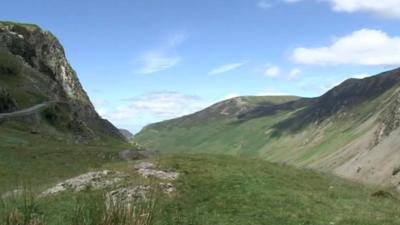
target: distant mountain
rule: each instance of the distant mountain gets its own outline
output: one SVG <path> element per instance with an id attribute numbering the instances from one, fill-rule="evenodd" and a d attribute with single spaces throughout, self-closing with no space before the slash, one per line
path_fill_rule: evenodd
<path id="1" fill-rule="evenodd" d="M 318 98 L 276 97 L 239 97 L 218 103 L 194 114 L 171 120 L 149 125 L 136 135 L 134 140 L 147 148 L 167 152 L 185 152 L 192 153 L 199 152 L 255 156 L 271 161 L 288 163 L 303 167 L 307 167 L 335 173 L 342 176 L 365 182 L 398 186 L 400 179 L 400 150 L 400 109 L 400 68 L 374 76 L 362 79 L 349 79 Z"/>
<path id="2" fill-rule="evenodd" d="M 123 129 L 119 129 L 119 131 L 126 139 L 131 140 L 134 136 L 129 130 Z"/>
<path id="3" fill-rule="evenodd" d="M 44 133 L 50 130 L 70 134 L 83 139 L 91 139 L 105 136 L 123 140 L 124 138 L 112 124 L 99 116 L 81 85 L 76 74 L 65 57 L 64 49 L 55 36 L 35 25 L 9 22 L 0 22 L 0 120 L 17 121 L 25 124 L 27 129 L 34 129 Z M 51 125 L 52 129 L 43 126 Z M 14 113 L 22 110 L 23 113 Z M 42 104 L 42 107 L 34 107 Z"/>

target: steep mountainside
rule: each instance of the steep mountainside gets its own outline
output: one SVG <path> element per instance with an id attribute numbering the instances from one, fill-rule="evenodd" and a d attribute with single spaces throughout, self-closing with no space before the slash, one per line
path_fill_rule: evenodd
<path id="1" fill-rule="evenodd" d="M 216 118 L 209 113 L 217 110 L 216 106 L 223 105 L 227 108 L 231 107 L 239 98 L 224 101 L 192 115 L 147 126 L 135 136 L 134 140 L 148 148 L 166 152 L 198 152 L 217 153 L 255 156 L 272 161 L 281 162 L 332 172 L 353 179 L 365 182 L 398 186 L 400 179 L 399 169 L 400 165 L 400 140 L 398 136 L 400 132 L 400 68 L 364 79 L 349 79 L 318 98 L 302 98 L 268 104 L 262 103 L 243 111 L 235 111 L 235 106 L 228 116 Z M 198 115 L 204 115 L 200 121 Z"/>
<path id="2" fill-rule="evenodd" d="M 113 125 L 98 115 L 79 81 L 75 72 L 67 61 L 63 48 L 57 39 L 49 32 L 43 30 L 35 25 L 0 22 L 0 114 L 22 110 L 39 104 L 50 103 L 47 107 L 13 118 L 8 117 L 8 120 L 16 120 L 21 121 L 39 129 L 46 123 L 60 131 L 70 133 L 86 139 L 97 138 L 100 134 L 123 140 L 124 138 Z"/>
<path id="3" fill-rule="evenodd" d="M 98 115 L 78 79 L 76 74 L 69 64 L 65 56 L 63 48 L 57 39 L 50 33 L 35 25 L 0 22 L 0 178 L 1 182 L 0 189 L 8 190 L 20 182 L 28 183 L 34 186 L 45 185 L 49 182 L 54 182 L 83 172 L 90 168 L 96 168 L 105 163 L 117 159 L 119 151 L 126 149 L 134 149 L 113 125 Z"/>

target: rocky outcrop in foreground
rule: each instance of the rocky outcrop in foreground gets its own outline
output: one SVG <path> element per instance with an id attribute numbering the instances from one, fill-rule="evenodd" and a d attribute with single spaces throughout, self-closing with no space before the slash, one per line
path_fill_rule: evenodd
<path id="1" fill-rule="evenodd" d="M 77 192 L 93 190 L 112 190 L 107 192 L 106 197 L 109 201 L 120 201 L 128 203 L 138 201 L 138 199 L 146 200 L 148 195 L 155 187 L 148 185 L 129 185 L 129 174 L 110 170 L 103 170 L 101 171 L 95 171 L 86 173 L 59 183 L 53 187 L 46 190 L 40 194 L 40 197 L 45 197 L 66 191 Z M 134 167 L 137 173 L 145 178 L 157 179 L 159 187 L 165 194 L 170 195 L 177 190 L 172 182 L 180 177 L 178 172 L 165 171 L 158 168 L 155 164 L 147 162 L 139 162 Z"/>

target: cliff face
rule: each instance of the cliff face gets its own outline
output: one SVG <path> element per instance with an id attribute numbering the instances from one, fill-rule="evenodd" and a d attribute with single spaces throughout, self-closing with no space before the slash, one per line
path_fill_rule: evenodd
<path id="1" fill-rule="evenodd" d="M 63 105 L 57 108 L 62 109 L 72 124 L 76 124 L 92 131 L 91 133 L 99 132 L 122 139 L 124 138 L 113 125 L 99 116 L 95 110 L 91 102 L 79 81 L 76 73 L 69 64 L 62 46 L 55 36 L 35 25 L 21 24 L 6 22 L 0 22 L 0 87 L 4 94 L 0 98 L 0 102 L 6 102 L 10 103 L 8 106 L 4 103 L 0 110 L 4 112 L 19 107 L 20 109 L 24 108 L 47 101 L 55 101 Z"/>

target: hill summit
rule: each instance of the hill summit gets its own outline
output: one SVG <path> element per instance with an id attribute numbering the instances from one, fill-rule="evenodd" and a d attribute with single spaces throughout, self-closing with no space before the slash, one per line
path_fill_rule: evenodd
<path id="1" fill-rule="evenodd" d="M 400 174 L 398 173 L 400 154 L 398 150 L 400 129 L 400 69 L 396 69 L 363 79 L 349 79 L 319 97 L 313 98 L 303 98 L 283 96 L 247 97 L 240 97 L 223 101 L 194 114 L 171 120 L 153 124 L 146 127 L 135 136 L 134 140 L 148 148 L 166 152 L 180 152 L 197 153 L 201 152 L 252 156 L 275 162 L 282 162 L 334 173 L 344 177 L 370 183 L 392 185 L 399 188 Z M 242 107 L 237 107 L 239 102 Z"/>

